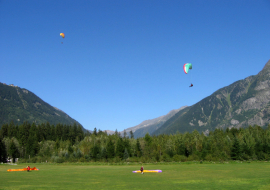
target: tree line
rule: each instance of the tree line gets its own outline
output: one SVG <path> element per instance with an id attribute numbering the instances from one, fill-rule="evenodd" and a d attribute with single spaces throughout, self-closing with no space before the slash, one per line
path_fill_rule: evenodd
<path id="1" fill-rule="evenodd" d="M 66 125 L 58 124 L 55 126 L 48 123 L 38 125 L 25 122 L 19 126 L 12 123 L 2 125 L 0 132 L 0 156 L 1 162 L 5 162 L 8 157 L 13 158 L 18 158 L 23 162 L 55 162 L 59 163 L 64 162 L 94 162 L 98 161 L 103 162 L 120 162 L 124 161 L 133 162 L 169 162 L 173 161 L 177 162 L 182 161 L 204 160 L 209 161 L 242 160 L 270 160 L 270 125 L 265 129 L 256 125 L 238 129 L 234 128 L 222 130 L 223 129 L 215 129 L 206 135 L 195 130 L 191 133 L 187 132 L 182 134 L 178 133 L 170 135 L 163 134 L 156 136 L 151 136 L 147 133 L 144 137 L 140 138 L 134 139 L 132 130 L 128 136 L 125 132 L 123 136 L 116 130 L 114 134 L 110 135 L 95 128 L 92 133 L 88 132 L 84 133 L 81 126 L 75 124 L 71 125 Z"/>

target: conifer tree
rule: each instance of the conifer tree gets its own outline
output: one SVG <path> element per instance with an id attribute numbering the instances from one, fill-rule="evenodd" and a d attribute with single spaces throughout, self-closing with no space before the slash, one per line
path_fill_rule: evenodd
<path id="1" fill-rule="evenodd" d="M 126 147 L 124 153 L 123 157 L 126 162 L 127 158 L 128 160 L 129 154 L 127 150 L 127 148 Z"/>
<path id="2" fill-rule="evenodd" d="M 144 138 L 146 142 L 147 146 L 150 146 L 152 142 L 152 138 L 149 133 L 146 133 L 145 137 Z"/>
<path id="3" fill-rule="evenodd" d="M 116 135 L 114 136 L 118 136 L 119 134 L 117 129 L 116 129 L 114 134 Z"/>
<path id="4" fill-rule="evenodd" d="M 62 132 L 61 137 L 63 141 L 69 140 L 69 136 L 70 126 L 66 125 L 64 125 L 63 128 Z"/>
<path id="5" fill-rule="evenodd" d="M 130 134 L 130 138 L 133 139 L 134 137 L 133 131 L 131 129 Z"/>
<path id="6" fill-rule="evenodd" d="M 44 123 L 43 123 L 41 124 L 40 124 L 38 128 L 39 128 L 39 136 L 38 134 L 39 141 L 45 141 L 46 139 L 46 127 Z"/>
<path id="7" fill-rule="evenodd" d="M 32 123 L 31 128 L 30 126 L 29 134 L 26 145 L 26 154 L 31 156 L 31 157 L 35 156 L 38 151 L 38 143 L 37 132 L 37 128 L 35 124 L 36 123 Z"/>
<path id="8" fill-rule="evenodd" d="M 55 132 L 55 138 L 59 140 L 63 139 L 62 138 L 63 132 L 63 125 L 59 123 L 59 124 L 56 125 Z"/>
<path id="9" fill-rule="evenodd" d="M 50 140 L 51 138 L 51 126 L 49 122 L 46 122 L 45 131 L 45 140 Z"/>
<path id="10" fill-rule="evenodd" d="M 28 139 L 26 146 L 26 156 L 30 155 L 31 157 L 35 156 L 38 151 L 38 144 L 37 135 L 35 134 L 31 134 Z"/>
<path id="11" fill-rule="evenodd" d="M 97 130 L 98 129 L 94 128 L 93 135 L 96 136 L 97 136 Z"/>
<path id="12" fill-rule="evenodd" d="M 125 148 L 124 145 L 123 139 L 121 138 L 122 137 L 118 138 L 116 146 L 116 156 L 119 156 L 119 158 L 123 158 Z"/>
<path id="13" fill-rule="evenodd" d="M 77 128 L 77 136 L 79 141 L 83 140 L 84 136 L 84 131 L 83 133 L 82 127 L 80 124 Z"/>
<path id="14" fill-rule="evenodd" d="M 124 135 L 123 133 L 125 139 L 127 136 L 126 130 L 124 130 Z"/>
<path id="15" fill-rule="evenodd" d="M 28 143 L 29 133 L 31 126 L 28 122 L 24 122 L 23 124 L 19 126 L 18 141 L 19 139 L 20 144 L 24 147 L 26 147 L 27 141 Z"/>
<path id="16" fill-rule="evenodd" d="M 131 153 L 131 149 L 130 140 L 128 139 L 124 139 L 123 144 L 125 149 L 127 149 L 127 152 L 130 153 Z"/>
<path id="17" fill-rule="evenodd" d="M 177 140 L 176 147 L 176 153 L 179 155 L 185 155 L 185 145 L 182 139 L 180 140 L 181 139 Z"/>
<path id="18" fill-rule="evenodd" d="M 55 143 L 54 148 L 56 151 L 59 149 L 60 145 L 59 139 L 57 138 Z"/>
<path id="19" fill-rule="evenodd" d="M 19 156 L 19 151 L 18 151 L 16 146 L 13 140 L 11 142 L 9 153 L 13 160 L 13 163 L 15 163 L 15 158 L 18 158 Z"/>
<path id="20" fill-rule="evenodd" d="M 101 158 L 106 159 L 106 161 L 108 157 L 106 148 L 102 148 L 101 153 Z"/>
<path id="21" fill-rule="evenodd" d="M 235 137 L 232 148 L 231 149 L 231 158 L 234 160 L 239 160 L 241 155 L 241 152 L 240 145 L 239 141 L 237 137 Z"/>
<path id="22" fill-rule="evenodd" d="M 51 130 L 50 128 L 51 133 L 50 131 L 51 136 L 50 136 L 49 140 L 55 141 L 56 139 L 55 126 L 53 125 L 51 125 Z"/>
<path id="23" fill-rule="evenodd" d="M 137 139 L 136 146 L 136 148 L 135 153 L 137 157 L 141 157 L 142 155 L 141 145 L 140 144 L 139 139 Z"/>
<path id="24" fill-rule="evenodd" d="M 16 128 L 13 121 L 11 121 L 8 127 L 8 136 L 9 138 L 16 137 L 16 131 L 17 133 Z"/>
<path id="25" fill-rule="evenodd" d="M 72 154 L 74 150 L 73 149 L 72 145 L 69 143 L 68 148 L 68 153 L 71 154 Z"/>
<path id="26" fill-rule="evenodd" d="M 115 146 L 112 140 L 110 138 L 109 140 L 106 147 L 107 151 L 107 154 L 108 158 L 114 158 L 115 154 Z"/>
<path id="27" fill-rule="evenodd" d="M 69 139 L 72 143 L 73 145 L 75 142 L 76 137 L 76 133 L 77 129 L 76 131 L 77 127 L 75 122 L 72 127 L 71 125 L 70 127 L 69 130 L 70 128 L 68 136 L 68 141 Z"/>
<path id="28" fill-rule="evenodd" d="M 98 129 L 98 131 L 97 135 L 99 136 L 104 133 L 102 131 L 102 130 Z"/>
<path id="29" fill-rule="evenodd" d="M 0 139 L 0 162 L 4 162 L 5 164 L 7 156 L 6 148 L 1 138 Z"/>
<path id="30" fill-rule="evenodd" d="M 91 153 L 92 157 L 96 162 L 100 153 L 100 148 L 98 144 L 96 143 L 92 148 Z"/>
<path id="31" fill-rule="evenodd" d="M 8 137 L 8 124 L 3 124 L 0 131 L 0 138 L 3 138 Z"/>

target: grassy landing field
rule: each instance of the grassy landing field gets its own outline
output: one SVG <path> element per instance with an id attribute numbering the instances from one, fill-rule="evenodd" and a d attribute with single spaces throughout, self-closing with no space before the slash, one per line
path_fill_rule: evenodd
<path id="1" fill-rule="evenodd" d="M 28 164 L 9 165 L 5 164 L 0 165 L 0 189 L 85 189 L 98 190 L 107 189 L 113 190 L 116 189 L 132 189 L 155 190 L 160 189 L 164 190 L 171 189 L 188 189 L 192 190 L 197 189 L 235 189 L 239 190 L 254 189 L 270 189 L 270 162 L 235 163 L 215 164 L 199 164 L 198 162 L 189 164 L 185 163 L 165 164 L 144 164 L 144 169 L 159 169 L 163 171 L 162 173 L 147 173 L 143 174 L 137 173 L 132 173 L 132 171 L 140 169 L 140 165 L 96 165 L 84 163 L 72 164 L 41 164 L 31 163 L 29 167 L 36 167 L 40 169 L 39 171 L 23 172 L 7 172 L 7 169 L 17 169 L 26 167 Z"/>

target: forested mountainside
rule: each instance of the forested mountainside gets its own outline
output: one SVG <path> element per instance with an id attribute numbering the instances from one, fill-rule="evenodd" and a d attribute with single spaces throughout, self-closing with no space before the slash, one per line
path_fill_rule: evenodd
<path id="1" fill-rule="evenodd" d="M 78 122 L 59 109 L 52 106 L 44 101 L 29 90 L 12 85 L 7 85 L 4 83 L 0 83 L 0 128 L 4 124 L 8 123 L 12 121 L 15 124 L 21 124 L 26 121 L 30 123 L 34 123 L 39 124 L 48 122 L 55 125 L 59 123 L 68 125 L 72 125 L 75 123 L 80 125 Z"/>

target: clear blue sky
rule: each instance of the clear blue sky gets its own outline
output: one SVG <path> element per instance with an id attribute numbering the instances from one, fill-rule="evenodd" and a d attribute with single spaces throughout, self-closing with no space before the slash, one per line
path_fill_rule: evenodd
<path id="1" fill-rule="evenodd" d="M 239 80 L 258 73 L 270 58 L 270 0 L 264 0 L 89 0 L 67 0 L 63 1 L 53 0 L 0 0 L 0 82 L 9 84 L 13 84 L 31 91 L 49 104 L 62 110 L 82 124 L 84 128 L 91 130 L 95 128 L 103 130 L 120 130 L 137 125 L 145 120 L 156 118 L 182 106 L 194 104 L 221 88 Z M 193 67 L 189 76 L 183 73 L 183 64 L 187 62 L 192 63 Z M 59 32 L 65 33 L 66 38 L 62 40 Z M 193 89 L 189 87 L 191 80 L 194 85 Z"/>

